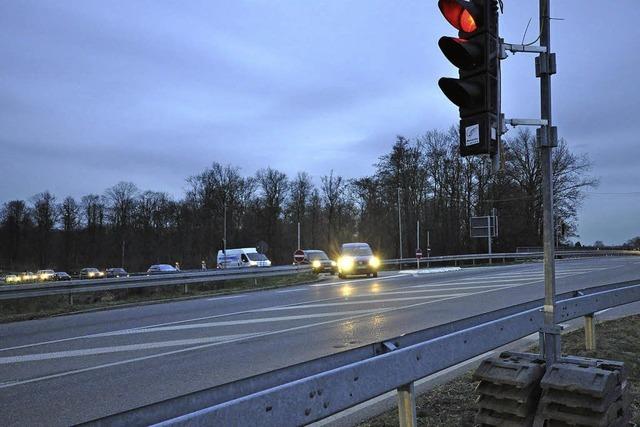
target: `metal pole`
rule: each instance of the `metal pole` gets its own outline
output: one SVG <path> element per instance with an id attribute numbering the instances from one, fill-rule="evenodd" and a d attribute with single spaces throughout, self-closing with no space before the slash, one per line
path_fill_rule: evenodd
<path id="1" fill-rule="evenodd" d="M 227 207 L 225 203 L 224 210 L 223 229 L 223 252 L 226 256 L 227 233 Z"/>
<path id="2" fill-rule="evenodd" d="M 298 222 L 297 225 L 297 249 L 300 250 L 300 222 Z"/>
<path id="3" fill-rule="evenodd" d="M 399 419 L 399 427 L 413 427 L 417 426 L 416 408 L 414 384 L 413 382 L 402 386 L 397 389 Z"/>
<path id="4" fill-rule="evenodd" d="M 555 264 L 553 198 L 552 142 L 551 135 L 552 114 L 551 103 L 551 78 L 549 57 L 551 53 L 550 34 L 550 0 L 539 0 L 540 30 L 540 45 L 546 48 L 546 52 L 539 55 L 540 69 L 541 67 L 540 80 L 541 106 L 541 119 L 547 120 L 547 125 L 541 127 L 541 141 L 540 150 L 542 177 L 543 211 L 543 236 L 544 258 L 545 296 L 544 311 L 544 355 L 548 367 L 557 360 L 560 349 L 560 335 L 555 326 L 554 310 L 555 306 Z"/>
<path id="5" fill-rule="evenodd" d="M 123 239 L 122 243 L 121 252 L 121 268 L 124 268 L 125 258 L 125 242 Z"/>
<path id="6" fill-rule="evenodd" d="M 417 224 L 417 236 L 416 245 L 417 249 L 420 249 L 420 222 L 418 219 Z M 420 267 L 420 260 L 421 259 L 417 258 L 417 268 L 419 271 Z"/>
<path id="7" fill-rule="evenodd" d="M 400 196 L 400 188 L 399 186 L 397 190 L 398 206 L 398 213 L 399 235 L 399 257 L 401 261 L 403 257 L 402 238 L 402 228 L 401 217 Z"/>
<path id="8" fill-rule="evenodd" d="M 489 260 L 489 264 L 492 264 L 491 254 L 492 252 L 492 240 L 491 233 L 492 235 L 491 226 L 491 216 L 487 216 L 487 220 L 488 226 L 487 228 L 488 232 L 488 250 Z"/>

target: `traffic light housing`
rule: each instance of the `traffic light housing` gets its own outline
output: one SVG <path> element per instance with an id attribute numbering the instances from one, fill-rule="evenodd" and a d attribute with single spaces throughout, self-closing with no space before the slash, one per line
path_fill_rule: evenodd
<path id="1" fill-rule="evenodd" d="M 500 89 L 498 18 L 498 9 L 497 0 L 438 0 L 438 6 L 446 20 L 458 30 L 458 37 L 441 37 L 438 43 L 446 58 L 459 69 L 459 78 L 441 78 L 438 83 L 447 98 L 460 108 L 460 155 L 465 156 L 487 154 L 492 155 L 497 152 L 500 105 L 499 93 Z"/>

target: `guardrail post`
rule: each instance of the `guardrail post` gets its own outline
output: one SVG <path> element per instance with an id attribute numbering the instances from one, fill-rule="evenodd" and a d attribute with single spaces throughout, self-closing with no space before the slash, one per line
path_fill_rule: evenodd
<path id="1" fill-rule="evenodd" d="M 188 284 L 185 283 L 183 286 L 183 293 L 186 294 L 188 293 Z"/>
<path id="2" fill-rule="evenodd" d="M 417 427 L 416 407 L 414 383 L 412 382 L 402 386 L 397 389 L 398 401 L 399 423 L 400 427 Z"/>
<path id="3" fill-rule="evenodd" d="M 585 326 L 584 325 L 585 337 L 585 347 L 587 351 L 594 351 L 596 348 L 596 343 L 595 326 L 594 317 L 595 319 L 594 313 L 584 316 Z"/>
<path id="4" fill-rule="evenodd" d="M 71 293 L 69 293 L 68 300 L 69 305 L 72 306 L 73 306 L 74 302 L 73 294 Z"/>

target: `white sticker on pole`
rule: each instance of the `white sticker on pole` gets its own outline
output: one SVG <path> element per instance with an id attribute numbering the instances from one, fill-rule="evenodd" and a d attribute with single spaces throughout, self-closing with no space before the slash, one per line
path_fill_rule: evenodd
<path id="1" fill-rule="evenodd" d="M 465 142 L 467 146 L 472 145 L 479 144 L 480 142 L 479 133 L 480 135 L 480 128 L 479 124 L 475 124 L 465 128 Z"/>

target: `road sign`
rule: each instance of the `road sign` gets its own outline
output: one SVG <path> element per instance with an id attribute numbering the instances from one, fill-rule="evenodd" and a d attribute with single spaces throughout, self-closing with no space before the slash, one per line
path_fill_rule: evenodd
<path id="1" fill-rule="evenodd" d="M 305 256 L 303 251 L 299 249 L 295 251 L 293 257 L 294 258 L 294 262 L 299 263 L 301 263 L 304 259 Z"/>
<path id="2" fill-rule="evenodd" d="M 497 237 L 498 233 L 497 220 L 497 216 L 483 216 L 479 217 L 470 217 L 470 236 L 477 238 Z"/>
<path id="3" fill-rule="evenodd" d="M 416 252 L 416 258 L 419 259 L 421 258 L 423 254 L 421 249 L 417 249 Z"/>

